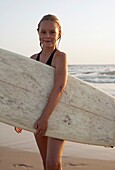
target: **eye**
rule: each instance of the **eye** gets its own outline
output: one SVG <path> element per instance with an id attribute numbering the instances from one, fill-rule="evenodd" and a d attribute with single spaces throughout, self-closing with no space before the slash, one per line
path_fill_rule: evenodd
<path id="1" fill-rule="evenodd" d="M 52 34 L 56 34 L 55 30 L 51 30 L 50 33 Z"/>
<path id="2" fill-rule="evenodd" d="M 45 30 L 41 30 L 42 35 L 43 34 L 46 34 L 46 31 Z"/>

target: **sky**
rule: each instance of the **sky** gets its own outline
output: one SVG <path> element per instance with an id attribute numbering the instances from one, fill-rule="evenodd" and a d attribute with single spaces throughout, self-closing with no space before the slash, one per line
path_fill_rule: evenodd
<path id="1" fill-rule="evenodd" d="M 39 45 L 39 41 L 36 29 L 39 22 L 42 17 L 47 14 L 53 14 L 57 16 L 61 23 L 62 31 L 62 36 L 61 41 L 59 45 L 59 49 L 67 54 L 68 58 L 68 64 L 115 64 L 115 0 L 0 0 L 0 48 L 6 49 L 23 55 L 29 57 L 33 54 L 38 52 L 41 50 Z"/>

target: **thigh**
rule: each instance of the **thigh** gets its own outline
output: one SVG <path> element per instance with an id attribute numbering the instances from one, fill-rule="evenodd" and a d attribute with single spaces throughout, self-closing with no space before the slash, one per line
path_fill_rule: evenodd
<path id="1" fill-rule="evenodd" d="M 53 159 L 56 160 L 60 160 L 60 158 L 62 157 L 64 146 L 64 142 L 65 144 L 64 140 L 61 140 L 53 138 L 48 137 L 47 146 L 47 160 Z"/>
<path id="2" fill-rule="evenodd" d="M 45 136 L 35 135 L 36 142 L 40 152 L 42 158 L 44 163 L 45 163 L 46 159 L 47 151 L 47 139 L 49 139 Z"/>

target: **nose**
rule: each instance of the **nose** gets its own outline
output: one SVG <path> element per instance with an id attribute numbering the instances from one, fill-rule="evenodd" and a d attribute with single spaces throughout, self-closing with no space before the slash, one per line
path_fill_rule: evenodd
<path id="1" fill-rule="evenodd" d="M 50 33 L 47 33 L 46 36 L 48 39 L 50 37 Z"/>

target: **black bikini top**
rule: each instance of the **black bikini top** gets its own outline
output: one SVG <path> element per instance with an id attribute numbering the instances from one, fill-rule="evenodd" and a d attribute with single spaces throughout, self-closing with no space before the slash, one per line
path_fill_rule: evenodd
<path id="1" fill-rule="evenodd" d="M 51 55 L 50 56 L 46 63 L 47 65 L 51 66 L 52 60 L 55 53 L 57 49 L 55 48 Z M 42 52 L 38 53 L 36 60 L 39 61 L 40 59 L 40 54 L 43 52 L 41 51 Z"/>

